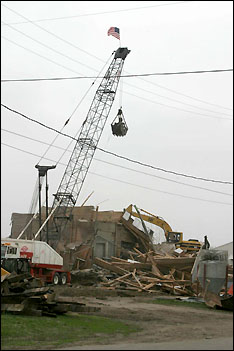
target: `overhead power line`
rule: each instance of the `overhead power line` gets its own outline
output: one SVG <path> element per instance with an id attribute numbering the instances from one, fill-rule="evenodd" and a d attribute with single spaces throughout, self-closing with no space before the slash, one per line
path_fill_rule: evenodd
<path id="1" fill-rule="evenodd" d="M 110 165 L 120 168 L 132 171 L 138 173 L 157 178 L 182 185 L 199 189 L 211 192 L 229 196 L 233 196 L 234 195 L 230 194 L 219 191 L 189 184 L 177 181 L 163 177 L 148 173 L 137 170 L 127 167 L 110 162 L 95 158 L 92 158 L 96 161 Z M 25 135 L 1 128 L 1 130 L 11 134 L 19 136 L 29 140 L 37 142 L 41 144 L 48 145 L 50 146 L 50 143 L 33 138 L 30 137 Z M 73 150 L 65 149 L 62 147 L 54 145 L 52 145 L 54 148 L 65 151 L 71 153 L 72 151 Z"/>
<path id="2" fill-rule="evenodd" d="M 98 71 L 92 67 L 85 64 L 75 59 L 74 59 L 67 55 L 55 49 L 48 45 L 47 45 L 40 41 L 25 33 L 20 30 L 19 30 L 15 28 L 11 25 L 5 24 L 7 23 L 1 22 L 3 23 L 10 27 L 13 30 L 19 33 L 35 42 L 40 44 L 41 45 L 54 52 L 64 57 L 73 61 L 74 62 L 78 63 L 83 66 L 86 67 L 91 70 L 96 71 Z M 82 73 L 81 76 L 84 76 Z"/>
<path id="3" fill-rule="evenodd" d="M 54 64 L 56 64 L 56 65 L 61 67 L 74 73 L 77 73 L 82 75 L 82 74 L 61 64 L 38 53 L 32 50 L 27 48 L 20 44 L 19 44 L 12 40 L 7 38 L 8 37 L 2 36 L 0 36 L 4 39 L 12 43 L 17 46 L 22 48 L 40 57 Z"/>
<path id="4" fill-rule="evenodd" d="M 141 97 L 143 96 L 138 96 L 134 94 L 126 92 L 125 93 L 136 97 L 146 101 L 152 102 L 156 104 L 174 109 L 182 111 L 187 112 L 198 115 L 205 116 L 211 118 L 221 119 L 232 120 L 231 118 L 225 118 L 209 115 L 204 114 L 193 111 L 187 110 L 182 109 L 174 106 L 168 105 L 154 101 L 153 101 L 149 99 Z M 40 57 L 46 59 L 46 60 L 55 64 L 70 71 L 78 73 L 76 71 L 58 63 L 57 62 L 46 57 L 42 55 L 15 42 L 3 36 L 1 37 L 8 41 Z M 96 79 L 99 77 L 95 76 L 95 80 Z M 86 78 L 90 78 L 91 80 L 91 76 Z M 137 87 L 138 89 L 140 88 L 138 87 Z M 142 89 L 140 90 L 145 90 L 143 89 Z M 182 102 L 181 102 L 182 104 L 184 103 Z"/>
<path id="5" fill-rule="evenodd" d="M 93 172 L 89 172 L 90 174 L 111 180 L 112 180 L 129 185 L 136 186 L 136 187 L 148 190 L 162 193 L 180 197 L 187 198 L 195 200 L 198 200 L 206 202 L 215 203 L 221 204 L 228 205 L 232 206 L 234 204 L 224 202 L 216 201 L 205 199 L 194 197 L 183 195 L 181 194 L 168 192 L 157 189 L 151 188 L 137 184 L 136 184 L 118 179 L 113 178 L 103 175 L 98 174 Z M 3 143 L 1 143 L 1 144 L 11 148 L 37 157 L 41 157 L 31 152 L 26 151 L 16 147 Z M 47 160 L 52 162 L 56 162 L 53 160 L 48 158 L 44 158 Z M 67 166 L 66 164 L 59 162 L 59 164 L 64 165 L 62 166 Z"/>
<path id="6" fill-rule="evenodd" d="M 203 113 L 200 113 L 195 111 L 187 110 L 174 106 L 169 105 L 162 103 L 146 98 L 139 96 L 135 94 L 130 93 L 126 91 L 125 90 L 125 94 L 130 95 L 149 102 L 159 105 L 169 108 L 171 108 L 177 110 L 194 114 L 200 116 L 204 116 L 209 118 L 213 118 L 221 120 L 228 120 L 233 121 L 233 118 L 221 117 L 216 116 L 212 115 L 208 115 Z"/>
<path id="7" fill-rule="evenodd" d="M 89 76 L 89 77 L 81 75 L 81 76 L 77 77 L 63 78 L 55 78 L 41 79 L 39 78 L 35 79 L 13 80 L 2 80 L 3 83 L 9 82 L 30 81 L 52 80 L 76 79 L 82 79 L 84 78 L 93 79 L 104 78 L 101 76 Z M 74 70 L 67 67 L 57 62 L 39 54 L 38 53 L 19 44 L 3 36 L 1 37 L 4 38 L 4 39 L 40 57 L 46 59 L 46 60 L 64 68 L 70 71 L 75 72 Z M 175 101 L 181 104 L 188 105 L 201 110 L 206 110 L 212 113 L 218 113 L 220 112 L 213 111 L 199 107 L 174 99 L 163 96 L 154 92 L 151 92 L 147 90 L 137 86 L 132 85 L 132 84 L 127 83 L 125 84 L 136 88 L 140 90 L 145 91 L 172 101 Z M 157 104 L 182 111 L 209 117 L 213 118 L 212 116 L 194 112 L 195 111 L 184 110 L 180 108 L 173 106 L 167 105 L 157 102 L 148 100 L 149 101 Z M 68 56 L 61 53 L 56 50 L 55 51 L 68 58 L 81 64 L 83 64 L 78 61 L 74 60 Z M 145 98 L 130 93 L 126 93 L 131 95 L 147 101 Z M 120 77 L 136 77 L 136 75 L 123 75 Z M 231 115 L 225 113 L 221 113 L 224 115 L 231 116 Z M 223 119 L 225 118 L 219 117 L 213 117 L 219 119 Z M 39 42 L 40 44 L 44 45 L 43 43 Z M 94 69 L 92 69 L 96 71 L 98 70 Z M 30 37 L 30 38 L 34 40 L 34 39 Z M 210 72 L 212 71 L 208 71 L 206 72 Z M 48 47 L 47 44 L 46 47 Z M 54 51 L 53 48 L 52 51 Z M 219 70 L 214 70 L 217 71 Z M 139 74 L 138 77 L 140 76 Z"/>
<path id="8" fill-rule="evenodd" d="M 18 12 L 12 9 L 5 5 L 2 5 L 12 12 L 23 18 L 28 22 L 32 24 L 38 28 L 49 34 L 63 42 L 80 51 L 100 61 L 104 62 L 105 61 L 96 56 L 82 49 L 76 45 L 69 41 L 64 39 L 56 34 L 35 23 L 29 19 Z M 221 108 L 229 110 L 233 110 L 232 109 L 215 104 L 211 103 L 205 101 L 200 99 L 194 98 L 190 96 L 168 88 L 153 82 L 147 80 L 142 77 L 135 77 L 146 82 L 153 85 L 157 86 L 162 89 L 173 92 L 174 93 L 191 99 L 197 101 Z M 31 50 L 24 48 L 25 49 L 32 52 Z M 60 64 L 56 63 L 55 64 L 62 66 Z M 39 55 L 37 55 L 41 57 L 43 56 Z M 48 59 L 48 61 L 50 61 L 51 62 L 52 61 Z M 67 69 L 71 71 L 71 70 L 67 68 Z M 43 58 L 47 59 L 44 57 L 43 57 Z"/>
<path id="9" fill-rule="evenodd" d="M 193 1 L 181 1 L 177 2 L 172 2 L 165 4 L 160 4 L 148 6 L 139 7 L 124 9 L 116 10 L 106 11 L 91 13 L 75 15 L 70 16 L 66 16 L 50 18 L 39 19 L 32 21 L 35 22 L 50 21 L 68 19 L 82 17 L 88 16 L 92 16 L 105 14 L 122 12 L 139 10 L 157 7 L 167 6 L 171 5 L 175 5 L 183 3 L 187 3 L 187 2 L 191 3 Z M 9 24 L 18 24 L 27 23 L 30 21 L 22 21 L 20 22 L 13 22 Z M 4 7 L 8 8 L 7 6 L 2 4 Z"/>
<path id="10" fill-rule="evenodd" d="M 135 77 L 151 76 L 162 75 L 171 75 L 192 74 L 209 73 L 213 73 L 226 72 L 233 71 L 233 67 L 228 69 L 218 69 L 206 70 L 188 71 L 168 72 L 147 73 L 137 74 L 128 74 L 120 75 L 120 77 L 128 78 Z M 45 81 L 64 80 L 85 79 L 90 79 L 99 78 L 101 79 L 105 77 L 103 76 L 98 76 L 100 77 L 94 76 L 77 76 L 75 77 L 61 77 L 43 78 L 13 79 L 2 79 L 1 82 L 24 82 L 41 81 Z"/>
<path id="11" fill-rule="evenodd" d="M 80 48 L 76 45 L 69 41 L 65 39 L 64 39 L 56 34 L 37 24 L 30 20 L 29 19 L 18 12 L 12 9 L 7 6 L 2 4 L 2 6 L 6 7 L 9 10 L 14 13 L 23 18 L 28 22 L 39 28 L 45 32 L 53 36 L 54 37 L 80 51 L 81 51 L 86 54 L 97 59 L 98 60 L 104 62 L 103 60 L 92 54 L 91 54 L 84 50 Z"/>
<path id="12" fill-rule="evenodd" d="M 193 111 L 181 109 L 181 108 L 169 105 L 168 105 L 154 101 L 144 98 L 141 96 L 137 96 L 137 95 L 126 92 L 125 93 L 136 97 L 146 101 L 152 102 L 159 105 L 167 107 L 185 112 L 189 112 L 190 113 L 208 117 L 213 118 L 220 119 L 233 120 L 230 118 L 225 118 L 209 115 L 204 114 Z M 3 36 L 1 37 L 12 43 L 42 58 L 46 59 L 46 60 L 55 64 L 70 71 L 77 73 L 78 72 L 65 66 L 60 64 L 57 62 L 39 54 L 38 53 L 19 44 Z M 90 78 L 91 80 L 91 76 L 86 78 Z M 139 89 L 141 88 L 137 87 L 135 88 Z M 95 79 L 99 78 L 96 76 L 95 76 L 96 77 Z M 140 90 L 144 90 L 146 89 L 142 89 Z M 129 85 L 127 82 L 126 85 L 128 84 Z M 182 104 L 184 103 L 182 102 L 181 102 Z"/>
<path id="13" fill-rule="evenodd" d="M 160 84 L 147 80 L 141 77 L 139 77 L 137 78 L 148 83 L 149 84 L 156 86 L 160 88 L 178 95 L 183 96 L 190 99 L 212 106 L 217 107 L 223 109 L 232 111 L 233 109 L 222 106 L 221 105 L 208 102 L 202 99 L 196 98 L 186 94 L 182 93 L 170 88 L 165 87 Z"/>
<path id="14" fill-rule="evenodd" d="M 138 161 L 129 158 L 124 156 L 119 155 L 110 151 L 105 150 L 99 147 L 96 147 L 96 149 L 111 155 L 128 161 L 137 164 L 164 172 L 173 174 L 179 176 L 181 176 L 198 180 L 223 184 L 233 184 L 232 182 L 224 181 L 217 180 L 199 177 L 190 175 L 186 175 L 186 174 L 168 170 L 158 167 L 154 166 Z M 0 105 L 4 107 L 4 108 L 31 121 L 40 125 L 48 129 L 67 137 L 77 141 L 77 139 L 67 134 L 61 132 L 57 130 L 56 129 L 29 117 L 3 104 Z"/>

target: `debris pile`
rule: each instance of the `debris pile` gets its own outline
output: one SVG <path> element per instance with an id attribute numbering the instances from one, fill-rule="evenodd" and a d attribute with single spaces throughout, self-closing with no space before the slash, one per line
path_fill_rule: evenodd
<path id="1" fill-rule="evenodd" d="M 199 283 L 193 283 L 191 272 L 195 259 L 195 254 L 184 253 L 180 254 L 175 252 L 172 254 L 160 254 L 150 251 L 144 254 L 135 248 L 133 253 L 131 253 L 133 260 L 127 260 L 116 257 L 111 257 L 111 261 L 107 261 L 96 257 L 93 262 L 97 266 L 112 273 L 112 278 L 109 274 L 109 277 L 106 276 L 100 284 L 107 289 L 116 289 L 142 291 L 150 293 L 161 290 L 162 291 L 177 295 L 192 296 L 197 296 L 200 291 Z"/>
<path id="2" fill-rule="evenodd" d="M 1 276 L 1 312 L 10 312 L 16 314 L 23 314 L 37 316 L 46 316 L 55 317 L 59 314 L 63 314 L 69 311 L 76 312 L 93 312 L 98 310 L 101 308 L 87 306 L 83 303 L 80 303 L 76 297 L 59 296 L 52 290 L 50 286 L 45 286 L 43 282 L 39 279 L 34 277 L 27 273 L 23 274 L 12 273 Z"/>

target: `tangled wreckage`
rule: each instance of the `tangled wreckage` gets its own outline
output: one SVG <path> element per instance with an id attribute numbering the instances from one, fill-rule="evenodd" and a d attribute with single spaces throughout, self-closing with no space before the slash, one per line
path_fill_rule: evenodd
<path id="1" fill-rule="evenodd" d="M 152 239 L 153 233 L 143 224 L 141 215 L 137 219 L 128 211 L 119 212 L 109 211 L 100 212 L 92 206 L 75 207 L 72 220 L 67 226 L 66 235 L 61 237 L 57 246 L 57 252 L 63 259 L 63 271 L 69 272 L 72 285 L 90 286 L 105 290 L 114 290 L 118 292 L 138 292 L 153 294 L 159 292 L 185 298 L 202 298 L 207 306 L 232 309 L 233 296 L 230 288 L 233 275 L 233 267 L 228 264 L 226 251 L 211 250 L 205 245 L 186 247 L 183 240 L 176 243 L 166 241 L 160 244 L 154 244 Z M 41 314 L 47 314 L 64 313 L 68 310 L 86 310 L 77 301 L 72 303 L 69 299 L 62 304 L 58 297 L 48 298 L 53 291 L 53 285 L 49 288 L 43 283 L 39 283 L 39 276 L 30 277 L 27 272 L 10 272 L 10 275 L 2 274 L 2 297 L 5 302 L 2 306 L 2 310 L 11 310 L 26 311 L 22 306 L 28 306 L 28 300 L 40 302 Z M 12 214 L 12 231 L 10 241 L 16 237 L 23 225 L 26 215 Z M 38 225 L 37 221 L 32 221 L 31 226 L 25 233 L 25 238 L 30 241 L 34 227 Z M 12 297 L 16 295 L 19 302 L 16 307 L 12 307 Z M 64 284 L 58 280 L 52 284 Z M 184 249 L 176 248 L 178 243 Z"/>

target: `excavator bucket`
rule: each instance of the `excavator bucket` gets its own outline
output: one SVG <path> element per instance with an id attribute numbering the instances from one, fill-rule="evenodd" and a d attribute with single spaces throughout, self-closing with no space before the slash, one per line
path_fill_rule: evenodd
<path id="1" fill-rule="evenodd" d="M 125 136 L 128 130 L 128 128 L 122 112 L 122 109 L 120 108 L 117 115 L 113 121 L 111 125 L 112 130 L 112 134 L 116 136 Z M 118 122 L 115 122 L 115 121 L 118 116 Z"/>

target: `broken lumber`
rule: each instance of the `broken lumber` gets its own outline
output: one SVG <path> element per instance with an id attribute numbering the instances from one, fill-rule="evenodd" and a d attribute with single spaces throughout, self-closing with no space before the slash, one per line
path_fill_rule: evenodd
<path id="1" fill-rule="evenodd" d="M 118 266 L 110 264 L 110 263 L 105 261 L 101 259 L 96 257 L 95 259 L 94 257 L 94 263 L 99 266 L 105 269 L 107 269 L 116 273 L 120 275 L 124 275 L 124 274 L 128 273 L 128 271 L 124 269 L 118 267 Z"/>

